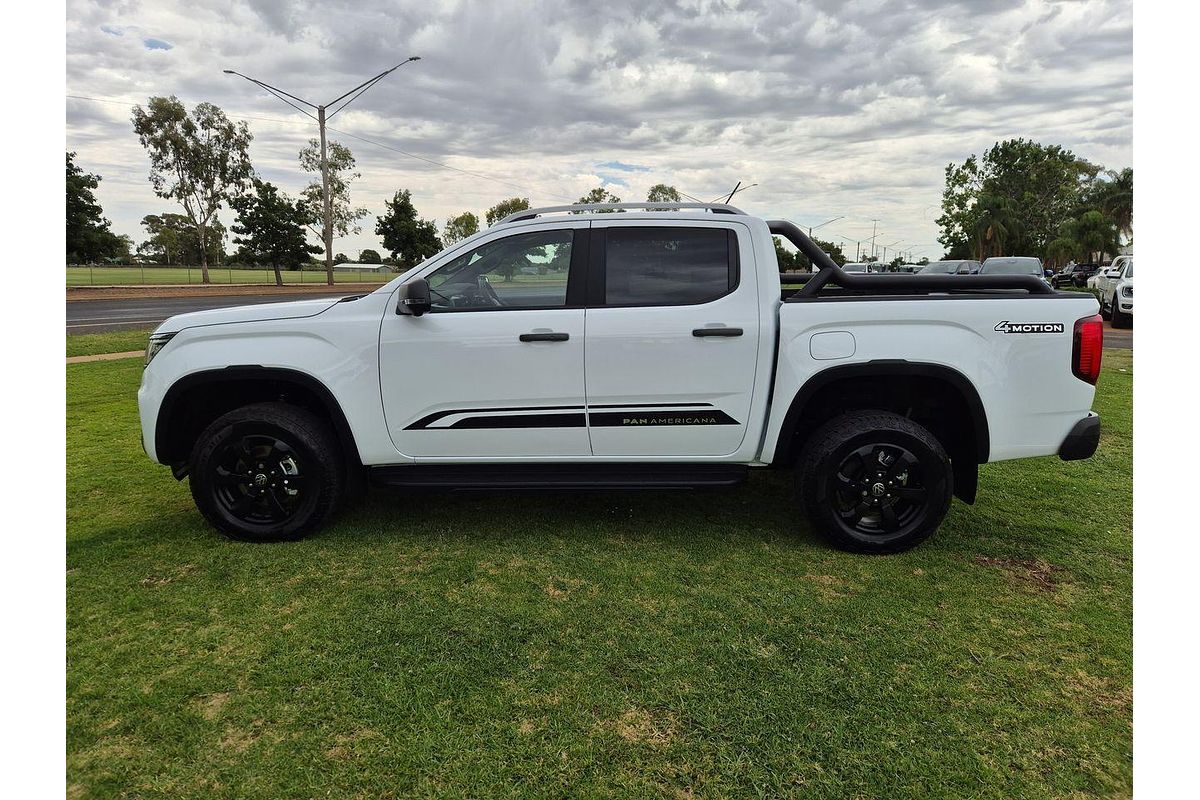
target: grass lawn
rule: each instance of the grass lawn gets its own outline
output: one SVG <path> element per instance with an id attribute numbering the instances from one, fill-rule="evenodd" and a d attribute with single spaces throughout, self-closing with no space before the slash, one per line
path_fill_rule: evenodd
<path id="1" fill-rule="evenodd" d="M 199 284 L 202 279 L 200 267 L 148 267 L 66 267 L 66 286 L 106 285 Z M 210 267 L 210 281 L 215 284 L 275 284 L 274 271 L 269 269 L 247 269 Z M 334 271 L 334 278 L 337 283 L 377 282 L 381 284 L 395 277 L 397 273 L 380 273 L 360 271 Z M 283 282 L 287 284 L 307 283 L 312 284 L 322 284 L 326 282 L 326 273 L 322 270 L 282 271 Z"/>
<path id="2" fill-rule="evenodd" d="M 977 507 L 955 503 L 943 530 L 916 551 L 877 559 L 838 553 L 816 540 L 796 513 L 787 473 L 758 473 L 743 487 L 718 493 L 415 495 L 377 493 L 310 541 L 269 547 L 228 542 L 203 524 L 183 484 L 145 458 L 138 442 L 135 395 L 142 365 L 136 360 L 67 366 L 67 760 L 69 796 L 207 797 L 610 796 L 996 797 L 1128 796 L 1131 791 L 1131 355 L 1109 350 L 1096 404 L 1105 421 L 1100 451 L 1091 461 L 1064 463 L 1054 458 L 986 466 Z"/>
<path id="3" fill-rule="evenodd" d="M 145 350 L 151 328 L 66 336 L 66 357 Z"/>

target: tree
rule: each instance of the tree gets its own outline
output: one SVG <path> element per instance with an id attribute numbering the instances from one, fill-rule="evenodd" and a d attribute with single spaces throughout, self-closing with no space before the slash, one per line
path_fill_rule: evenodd
<path id="1" fill-rule="evenodd" d="M 1066 264 L 1069 260 L 1077 255 L 1082 248 L 1074 238 L 1067 236 L 1059 236 L 1049 243 L 1045 251 L 1045 260 L 1047 264 L 1056 269 Z"/>
<path id="2" fill-rule="evenodd" d="M 333 262 L 335 265 L 340 264 L 347 263 L 351 260 L 343 253 L 336 253 L 333 259 Z M 322 252 L 319 249 L 318 252 Z"/>
<path id="3" fill-rule="evenodd" d="M 102 209 L 93 192 L 99 185 L 102 177 L 84 171 L 74 163 L 75 152 L 66 152 L 66 259 L 68 263 L 90 263 L 100 259 L 118 256 L 122 249 L 121 239 L 111 232 L 109 220 L 103 217 Z"/>
<path id="4" fill-rule="evenodd" d="M 179 202 L 196 231 L 200 247 L 203 283 L 209 283 L 207 255 L 209 226 L 224 203 L 241 193 L 251 174 L 248 146 L 252 138 L 247 123 L 231 123 L 220 108 L 209 103 L 199 103 L 189 115 L 181 101 L 172 97 L 150 97 L 147 111 L 136 105 L 133 112 L 134 129 L 150 158 L 150 180 L 158 196 Z"/>
<path id="5" fill-rule="evenodd" d="M 976 244 L 975 258 L 981 261 L 987 257 L 1004 255 L 1005 245 L 1019 237 L 1021 230 L 1021 223 L 1012 204 L 1006 197 L 983 193 L 978 199 L 972 210 L 971 220 L 973 237 Z"/>
<path id="6" fill-rule="evenodd" d="M 321 178 L 321 155 L 320 144 L 317 139 L 310 139 L 308 145 L 299 154 L 300 166 L 305 172 L 315 173 L 316 178 L 302 190 L 300 204 L 305 211 L 308 226 L 323 243 L 327 259 L 332 257 L 332 240 L 334 236 L 343 237 L 361 232 L 357 222 L 369 214 L 367 208 L 352 208 L 349 191 L 351 182 L 362 175 L 356 171 L 356 161 L 349 148 L 335 141 L 328 142 L 327 153 L 327 169 L 332 223 L 329 240 L 325 239 L 324 224 L 324 196 Z M 331 259 L 327 266 L 327 280 L 330 286 L 334 284 Z"/>
<path id="7" fill-rule="evenodd" d="M 647 198 L 647 202 L 656 203 L 660 202 L 665 203 L 674 203 L 683 202 L 680 194 L 675 187 L 660 183 L 651 187 L 648 192 Z"/>
<path id="8" fill-rule="evenodd" d="M 386 210 L 384 215 L 377 218 L 376 234 L 382 237 L 384 246 L 402 267 L 408 268 L 439 252 L 442 248 L 434 222 L 418 218 L 417 212 L 411 201 L 411 193 L 407 190 L 396 191 L 393 199 L 385 202 Z"/>
<path id="9" fill-rule="evenodd" d="M 473 212 L 464 212 L 447 220 L 443 229 L 442 240 L 447 247 L 471 236 L 479 231 L 479 219 Z"/>
<path id="10" fill-rule="evenodd" d="M 1103 262 L 1105 253 L 1115 254 L 1119 247 L 1119 238 L 1116 224 L 1099 211 L 1090 210 L 1083 213 L 1069 229 L 1073 233 L 1073 237 L 1084 250 L 1086 260 L 1091 261 L 1093 253 L 1096 253 L 1096 263 Z"/>
<path id="11" fill-rule="evenodd" d="M 847 260 L 840 245 L 818 239 L 813 239 L 814 243 L 824 252 L 828 254 L 835 263 L 839 266 L 843 266 Z M 794 269 L 801 271 L 812 271 L 813 266 L 809 258 L 801 252 L 797 251 L 794 256 Z"/>
<path id="12" fill-rule="evenodd" d="M 198 234 L 190 219 L 185 215 L 165 213 L 160 215 L 147 215 L 140 221 L 150 238 L 138 245 L 137 250 L 139 254 L 155 263 L 186 266 L 199 265 L 204 258 L 211 262 L 220 258 L 225 228 L 217 219 L 209 224 L 205 253 L 201 249 Z"/>
<path id="13" fill-rule="evenodd" d="M 576 201 L 576 204 L 613 204 L 621 202 L 621 198 L 610 192 L 602 185 L 587 193 Z M 613 209 L 601 209 L 595 213 L 613 213 Z M 581 210 L 569 212 L 573 214 L 589 213 Z"/>
<path id="14" fill-rule="evenodd" d="M 967 253 L 978 244 L 979 214 L 989 208 L 978 203 L 985 194 L 1006 201 L 1011 223 L 1004 249 L 1017 254 L 1041 253 L 1056 235 L 1061 224 L 1078 213 L 1080 204 L 1100 169 L 1058 145 L 1044 145 L 1024 139 L 1013 139 L 996 143 L 979 158 L 972 154 L 960 165 L 951 164 L 946 167 L 941 216 L 936 221 L 942 231 L 938 238 L 951 254 Z"/>
<path id="15" fill-rule="evenodd" d="M 495 224 L 504 218 L 512 214 L 520 211 L 527 210 L 531 207 L 528 198 L 513 197 L 502 201 L 489 209 L 484 216 L 489 227 Z"/>
<path id="16" fill-rule="evenodd" d="M 382 259 L 379 253 L 373 249 L 363 249 L 360 253 L 358 261 L 365 264 L 382 264 Z"/>
<path id="17" fill-rule="evenodd" d="M 232 199 L 231 204 L 238 215 L 238 222 L 232 228 L 235 243 L 243 246 L 241 252 L 255 263 L 268 264 L 274 269 L 276 285 L 283 285 L 280 267 L 295 270 L 306 262 L 311 254 L 318 253 L 320 249 L 307 243 L 305 228 L 305 210 L 268 182 L 254 178 L 252 192 Z"/>
<path id="18" fill-rule="evenodd" d="M 780 272 L 792 271 L 795 267 L 795 257 L 799 253 L 793 253 L 784 247 L 779 236 L 772 236 L 773 242 L 777 259 L 778 267 Z"/>
<path id="19" fill-rule="evenodd" d="M 1127 167 L 1118 172 L 1106 171 L 1107 180 L 1098 181 L 1097 192 L 1098 207 L 1107 215 L 1120 232 L 1132 237 L 1133 193 L 1133 169 Z"/>

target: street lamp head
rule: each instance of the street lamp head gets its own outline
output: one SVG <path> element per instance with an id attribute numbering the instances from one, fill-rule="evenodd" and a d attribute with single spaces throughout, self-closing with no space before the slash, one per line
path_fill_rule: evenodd
<path id="1" fill-rule="evenodd" d="M 417 61 L 421 60 L 421 56 L 410 56 L 408 60 L 411 61 Z"/>
<path id="2" fill-rule="evenodd" d="M 229 69 L 222 69 L 223 73 L 228 74 L 236 74 L 233 70 Z"/>

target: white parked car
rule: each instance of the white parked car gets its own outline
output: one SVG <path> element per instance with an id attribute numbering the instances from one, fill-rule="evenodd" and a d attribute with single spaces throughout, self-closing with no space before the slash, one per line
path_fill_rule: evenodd
<path id="1" fill-rule="evenodd" d="M 848 273 L 868 274 L 875 274 L 880 272 L 877 262 L 855 262 L 853 263 L 848 263 L 842 266 L 842 270 Z"/>
<path id="2" fill-rule="evenodd" d="M 1126 261 L 1131 259 L 1132 255 L 1123 255 L 1115 258 L 1109 266 L 1103 267 L 1094 275 L 1088 278 L 1086 285 L 1087 289 L 1092 289 L 1098 292 L 1102 290 L 1105 281 L 1110 278 L 1115 278 L 1119 275 L 1121 268 Z"/>
<path id="3" fill-rule="evenodd" d="M 841 548 L 871 553 L 895 552 L 916 545 L 938 529 L 954 496 L 973 504 L 979 464 L 1035 456 L 1087 459 L 1099 444 L 1100 418 L 1091 410 L 1102 352 L 1102 327 L 1094 296 L 1056 292 L 1031 275 L 857 275 L 838 268 L 796 224 L 753 217 L 723 203 L 570 205 L 522 211 L 452 246 L 369 294 L 195 312 L 167 319 L 151 336 L 138 398 L 144 449 L 189 485 L 199 511 L 227 536 L 254 541 L 294 540 L 315 531 L 362 486 L 477 488 L 709 487 L 736 484 L 754 470 L 790 470 L 810 525 Z M 819 267 L 801 289 L 782 291 L 772 235 L 784 236 Z M 512 278 L 530 264 L 545 268 L 537 281 Z M 612 209 L 670 209 L 614 214 Z"/>
<path id="4" fill-rule="evenodd" d="M 1105 318 L 1111 319 L 1113 328 L 1126 328 L 1132 323 L 1133 301 L 1133 259 L 1130 255 L 1123 261 L 1116 274 L 1105 278 L 1100 287 L 1101 301 L 1101 313 Z"/>
<path id="5" fill-rule="evenodd" d="M 919 269 L 918 274 L 939 275 L 969 275 L 978 273 L 981 266 L 980 262 L 972 260 L 943 260 L 928 263 Z"/>

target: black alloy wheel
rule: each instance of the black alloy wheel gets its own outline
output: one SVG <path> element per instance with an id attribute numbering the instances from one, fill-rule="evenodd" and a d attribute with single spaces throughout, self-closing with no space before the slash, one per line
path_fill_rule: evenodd
<path id="1" fill-rule="evenodd" d="M 338 441 L 326 422 L 306 409 L 284 403 L 260 403 L 232 410 L 212 422 L 196 440 L 189 466 L 190 484 L 195 503 L 207 520 L 231 538 L 257 542 L 296 540 L 319 527 L 337 506 L 345 490 L 345 471 Z"/>
<path id="2" fill-rule="evenodd" d="M 806 442 L 797 467 L 797 482 L 802 504 L 814 528 L 841 549 L 870 553 L 893 553 L 909 549 L 930 536 L 939 527 L 948 510 L 953 493 L 953 473 L 949 457 L 938 439 L 926 428 L 899 414 L 875 410 L 850 412 L 825 423 Z"/>

